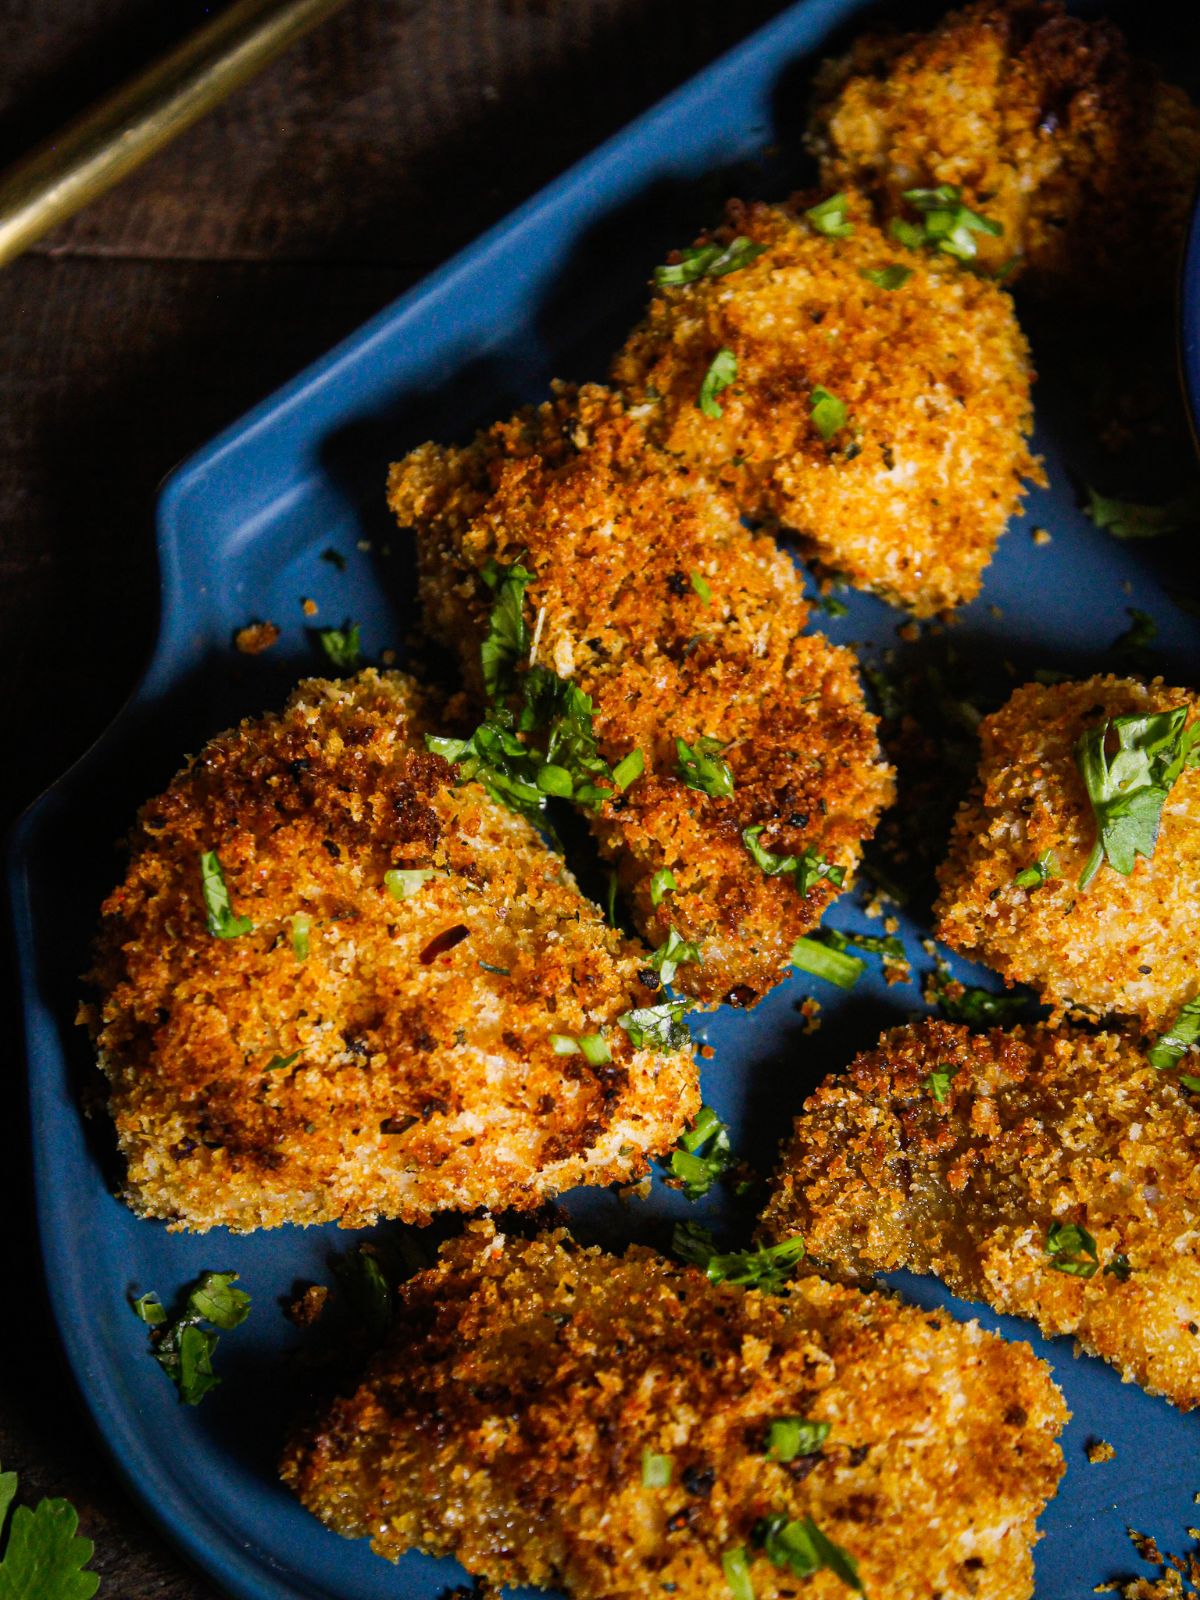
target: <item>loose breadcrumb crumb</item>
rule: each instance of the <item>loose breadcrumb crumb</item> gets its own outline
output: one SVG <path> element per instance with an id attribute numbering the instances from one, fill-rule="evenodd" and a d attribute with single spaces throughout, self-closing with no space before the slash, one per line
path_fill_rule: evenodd
<path id="1" fill-rule="evenodd" d="M 234 642 L 237 650 L 243 654 L 258 655 L 269 649 L 276 643 L 280 635 L 280 628 L 271 621 L 259 621 L 248 624 L 236 632 Z"/>

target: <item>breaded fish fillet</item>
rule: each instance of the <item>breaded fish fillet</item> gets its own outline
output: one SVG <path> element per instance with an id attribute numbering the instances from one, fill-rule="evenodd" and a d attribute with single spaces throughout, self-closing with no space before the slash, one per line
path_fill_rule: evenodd
<path id="1" fill-rule="evenodd" d="M 1097 839 L 1098 826 L 1076 753 L 1081 736 L 1112 718 L 1186 709 L 1194 724 L 1200 701 L 1188 690 L 1109 676 L 1051 685 L 1026 684 L 980 726 L 982 752 L 977 784 L 956 815 L 947 858 L 939 869 L 938 937 L 957 950 L 998 970 L 1009 981 L 1033 984 L 1054 1006 L 1099 1016 L 1115 1013 L 1136 1016 L 1153 1028 L 1171 1019 L 1200 989 L 1200 768 L 1185 769 L 1166 795 L 1152 856 L 1138 856 L 1127 876 L 1106 861 L 1082 889 L 1079 882 Z M 1045 858 L 1046 881 L 1023 888 L 1016 876 L 1035 868 Z"/>
<path id="2" fill-rule="evenodd" d="M 340 1534 L 372 1537 L 373 1549 L 393 1560 L 411 1546 L 450 1555 L 493 1583 L 560 1587 L 577 1600 L 639 1600 L 665 1592 L 684 1600 L 846 1595 L 849 1566 L 804 1578 L 759 1544 L 769 1520 L 815 1529 L 849 1558 L 871 1600 L 1017 1600 L 1031 1594 L 1035 1518 L 1055 1490 L 1064 1465 L 1055 1438 L 1067 1415 L 1059 1391 L 1026 1345 L 1011 1345 L 970 1325 L 808 1276 L 778 1296 L 722 1284 L 635 1246 L 620 1258 L 577 1246 L 562 1232 L 523 1242 L 478 1227 L 444 1248 L 438 1266 L 403 1285 L 391 1346 L 376 1358 L 359 1389 L 293 1438 L 281 1474 L 307 1507 Z M 809 1425 L 786 1449 L 771 1425 L 785 1417 Z M 733 1586 L 742 1552 L 752 1589 Z"/>
<path id="3" fill-rule="evenodd" d="M 763 252 L 735 271 L 657 290 L 646 317 L 614 360 L 612 375 L 653 440 L 695 468 L 730 485 L 744 513 L 796 532 L 811 555 L 845 579 L 925 616 L 974 597 L 1004 525 L 1020 506 L 1023 478 L 1040 476 L 1025 442 L 1032 424 L 1030 356 L 1007 294 L 951 261 L 904 249 L 877 229 L 861 196 L 845 196 L 843 236 L 829 237 L 802 208 L 820 199 L 814 194 L 790 208 L 732 203 L 724 226 L 698 244 L 749 241 Z M 733 358 L 733 381 L 715 395 L 720 414 L 698 404 L 710 365 L 722 350 Z"/>
<path id="4" fill-rule="evenodd" d="M 803 1232 L 811 1255 L 851 1277 L 900 1267 L 938 1275 L 956 1294 L 987 1302 L 1001 1312 L 1032 1317 L 1046 1335 L 1074 1334 L 1082 1348 L 1111 1362 L 1125 1377 L 1189 1410 L 1200 1401 L 1200 1168 L 1200 1109 L 1173 1074 L 1155 1070 L 1127 1037 L 1068 1028 L 972 1034 L 959 1025 L 929 1021 L 895 1030 L 816 1090 L 798 1121 L 761 1228 L 769 1238 Z"/>
<path id="5" fill-rule="evenodd" d="M 128 1168 L 126 1198 L 136 1211 L 196 1230 L 335 1221 L 353 1227 L 386 1216 L 421 1222 L 442 1208 L 529 1207 L 576 1183 L 610 1183 L 644 1174 L 648 1155 L 666 1150 L 700 1103 L 691 1049 L 634 1050 L 616 1018 L 649 998 L 639 981 L 640 953 L 606 924 L 532 828 L 473 785 L 456 787 L 448 764 L 425 750 L 418 689 L 405 676 L 367 671 L 348 681 L 302 683 L 282 713 L 251 720 L 214 739 L 139 816 L 126 877 L 105 902 L 92 981 L 101 997 L 85 1009 L 110 1086 L 110 1106 Z M 608 1049 L 557 1054 L 553 1037 L 601 1036 Z M 202 889 L 202 852 L 214 852 L 225 887 Z"/>
<path id="6" fill-rule="evenodd" d="M 892 790 L 850 652 L 802 630 L 808 613 L 796 567 L 770 538 L 749 536 L 727 496 L 700 483 L 654 449 L 607 391 L 588 387 L 488 430 L 463 450 L 426 444 L 392 468 L 388 499 L 399 521 L 417 533 L 425 620 L 434 634 L 459 651 L 469 683 L 482 694 L 480 645 L 496 595 L 484 575 L 520 564 L 533 575 L 523 598 L 532 658 L 591 697 L 599 752 L 611 765 L 640 750 L 646 773 L 592 817 L 592 828 L 603 854 L 616 864 L 639 930 L 655 946 L 676 933 L 700 946 L 701 961 L 682 964 L 675 983 L 692 996 L 750 1004 L 782 979 L 793 940 L 814 928 L 837 887 L 826 873 L 802 888 L 793 874 L 766 875 L 742 835 L 762 824 L 756 842 L 778 856 L 811 852 L 828 866 L 850 871 Z M 733 783 L 689 787 L 680 767 L 679 739 L 692 751 L 713 740 Z"/>
<path id="7" fill-rule="evenodd" d="M 884 216 L 914 217 L 903 191 L 947 185 L 960 189 L 963 201 L 1003 227 L 999 237 L 976 233 L 977 263 L 1046 294 L 1135 297 L 1169 294 L 1200 168 L 1200 113 L 1183 92 L 1131 57 L 1121 33 L 1109 20 L 1070 17 L 1058 0 L 984 0 L 948 15 L 928 34 L 860 38 L 846 59 L 826 65 L 819 86 L 810 134 L 825 186 L 854 185 L 872 194 Z"/>

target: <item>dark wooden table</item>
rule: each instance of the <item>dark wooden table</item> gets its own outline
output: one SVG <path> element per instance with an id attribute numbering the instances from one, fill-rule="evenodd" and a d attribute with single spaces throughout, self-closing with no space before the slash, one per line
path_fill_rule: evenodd
<path id="1" fill-rule="evenodd" d="M 132 687 L 154 638 L 157 580 L 150 532 L 156 485 L 179 460 L 621 124 L 782 7 L 779 0 L 350 0 L 352 4 L 135 177 L 0 274 L 0 671 L 5 759 L 0 766 L 0 820 L 5 824 L 99 734 Z M 44 1310 L 28 1203 L 19 1039 L 10 991 L 1 1196 L 9 1240 L 0 1385 L 0 1463 L 21 1473 L 21 1499 L 63 1493 L 77 1504 L 111 1600 L 197 1600 L 215 1593 L 161 1544 L 120 1488 L 75 1399 Z M 0 164 L 10 160 L 198 23 L 211 7 L 191 0 L 0 0 Z"/>

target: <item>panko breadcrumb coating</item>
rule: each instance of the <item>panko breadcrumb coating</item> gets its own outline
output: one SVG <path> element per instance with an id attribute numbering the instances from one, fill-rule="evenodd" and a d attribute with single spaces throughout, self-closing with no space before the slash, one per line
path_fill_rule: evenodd
<path id="1" fill-rule="evenodd" d="M 657 290 L 647 316 L 615 359 L 612 376 L 653 439 L 688 464 L 730 485 L 746 515 L 780 524 L 802 537 L 807 553 L 848 581 L 926 616 L 974 597 L 1000 534 L 1020 504 L 1023 479 L 1041 475 L 1025 444 L 1032 423 L 1030 355 L 1007 294 L 952 262 L 905 250 L 878 230 L 862 197 L 846 196 L 849 237 L 826 237 L 802 212 L 817 194 L 791 208 L 731 203 L 724 226 L 700 242 L 746 239 L 766 248 L 749 264 L 725 275 Z M 708 416 L 697 404 L 706 372 L 720 349 L 733 352 L 737 377 L 717 397 L 722 415 Z M 812 414 L 818 389 L 846 407 L 847 421 L 826 440 Z M 910 274 L 898 287 L 887 288 L 862 276 L 896 267 Z"/>
<path id="2" fill-rule="evenodd" d="M 1101 1017 L 1113 1013 L 1138 1017 L 1150 1028 L 1171 1020 L 1200 988 L 1200 768 L 1187 769 L 1169 791 L 1152 857 L 1139 857 L 1127 877 L 1105 862 L 1083 890 L 1077 885 L 1097 835 L 1095 817 L 1074 755 L 1080 734 L 1112 717 L 1191 707 L 1193 722 L 1200 700 L 1187 690 L 1107 675 L 1050 686 L 1026 684 L 980 726 L 982 753 L 976 787 L 956 815 L 947 860 L 940 866 L 937 936 L 953 948 L 998 970 L 1008 981 L 1032 984 L 1055 1007 Z M 1038 887 L 1021 888 L 1014 879 L 1048 850 L 1052 854 L 1050 877 Z"/>
<path id="3" fill-rule="evenodd" d="M 572 1184 L 626 1181 L 647 1171 L 647 1155 L 665 1150 L 700 1104 L 690 1048 L 659 1054 L 633 1050 L 616 1017 L 646 1000 L 637 950 L 609 927 L 530 826 L 473 786 L 455 787 L 449 765 L 423 748 L 424 715 L 416 685 L 404 676 L 366 671 L 350 681 L 302 683 L 281 715 L 267 715 L 217 737 L 139 814 L 126 878 L 105 902 L 92 981 L 101 999 L 85 1009 L 110 1086 L 110 1106 L 128 1168 L 125 1198 L 137 1212 L 195 1230 L 325 1222 L 357 1227 L 387 1216 L 420 1223 L 441 1208 L 531 1207 Z M 236 916 L 250 919 L 253 930 L 227 939 L 208 932 L 199 863 L 203 851 L 216 851 Z M 550 1038 L 603 1032 L 612 1053 L 607 1064 L 555 1053 Z M 397 883 L 400 899 L 384 879 L 391 869 L 427 871 L 427 878 Z"/>
<path id="4" fill-rule="evenodd" d="M 973 1034 L 959 1025 L 931 1021 L 895 1030 L 816 1090 L 798 1120 L 762 1224 L 769 1238 L 803 1232 L 811 1255 L 850 1277 L 898 1268 L 936 1274 L 957 1294 L 1034 1320 L 1047 1336 L 1070 1334 L 1133 1381 L 1188 1410 L 1200 1402 L 1200 1201 L 1200 1109 L 1173 1074 L 1150 1067 L 1134 1043 L 1118 1034 L 1044 1028 Z M 1094 1261 L 1085 1239 L 1058 1233 L 1075 1225 L 1094 1241 Z"/>
<path id="5" fill-rule="evenodd" d="M 984 0 L 947 16 L 928 34 L 859 38 L 847 58 L 827 65 L 819 79 L 810 136 L 826 186 L 854 185 L 870 193 L 885 216 L 914 217 L 903 191 L 947 184 L 958 187 L 966 204 L 1003 227 L 1000 237 L 975 234 L 978 265 L 1046 294 L 1145 298 L 1170 293 L 1200 167 L 1200 114 L 1187 95 L 1131 56 L 1120 32 L 1109 20 L 1071 17 L 1057 0 Z"/>
<path id="6" fill-rule="evenodd" d="M 591 696 L 599 751 L 610 766 L 640 749 L 646 772 L 591 820 L 600 849 L 616 865 L 640 932 L 657 946 L 672 929 L 701 946 L 702 962 L 680 966 L 676 986 L 702 999 L 751 1004 L 784 977 L 793 940 L 815 927 L 837 889 L 824 877 L 801 895 L 792 877 L 764 875 L 743 842 L 742 830 L 762 823 L 761 845 L 781 855 L 811 850 L 849 872 L 892 790 L 850 652 L 802 630 L 808 614 L 797 569 L 770 538 L 749 536 L 726 495 L 700 484 L 652 448 L 607 391 L 589 387 L 489 429 L 463 450 L 426 444 L 392 468 L 388 499 L 399 521 L 417 533 L 425 620 L 433 633 L 459 651 L 469 683 L 481 693 L 480 643 L 495 596 L 480 576 L 491 560 L 534 573 L 523 600 L 535 659 Z M 706 794 L 681 781 L 676 741 L 707 737 L 718 740 L 733 777 L 733 795 Z M 653 904 L 652 879 L 666 869 L 675 886 Z"/>
<path id="7" fill-rule="evenodd" d="M 1046 1368 L 1029 1350 L 947 1317 L 807 1276 L 780 1296 L 709 1283 L 703 1274 L 634 1246 L 621 1258 L 577 1246 L 563 1231 L 524 1243 L 478 1226 L 443 1249 L 439 1265 L 404 1285 L 391 1344 L 372 1364 L 361 1387 L 295 1436 L 281 1473 L 309 1509 L 344 1536 L 371 1536 L 374 1550 L 394 1560 L 409 1546 L 451 1555 L 491 1583 L 560 1587 L 575 1600 L 637 1600 L 667 1592 L 682 1600 L 730 1600 L 722 1556 L 744 1549 L 756 1600 L 809 1594 L 813 1600 L 844 1600 L 849 1588 L 829 1569 L 801 1580 L 758 1547 L 755 1532 L 769 1516 L 811 1522 L 854 1560 L 870 1600 L 1022 1600 L 1031 1593 L 1035 1518 L 1055 1491 L 1064 1463 L 1055 1440 L 1067 1412 Z M 784 1417 L 829 1425 L 819 1448 L 783 1463 L 766 1455 L 771 1423 Z M 643 1484 L 644 1454 L 668 1457 L 670 1482 L 663 1488 Z"/>

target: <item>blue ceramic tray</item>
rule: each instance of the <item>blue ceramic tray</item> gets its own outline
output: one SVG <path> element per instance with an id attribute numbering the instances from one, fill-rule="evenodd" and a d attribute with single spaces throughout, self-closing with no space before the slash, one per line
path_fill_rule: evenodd
<path id="1" fill-rule="evenodd" d="M 287 1356 L 303 1340 L 279 1311 L 296 1280 L 329 1280 L 328 1255 L 352 1238 L 333 1229 L 190 1238 L 135 1219 L 111 1194 L 102 1130 L 82 1118 L 78 1095 L 88 1051 L 73 1018 L 96 907 L 119 871 L 114 847 L 142 798 L 169 779 L 184 754 L 242 714 L 277 704 L 295 678 L 320 666 L 299 602 L 316 598 L 322 625 L 359 620 L 369 656 L 402 641 L 413 616 L 414 567 L 382 504 L 386 462 L 424 437 L 454 438 L 542 391 L 551 375 L 595 376 L 641 307 L 649 269 L 739 191 L 781 196 L 801 173 L 797 140 L 806 63 L 859 8 L 857 0 L 805 0 L 627 129 L 174 473 L 157 508 L 164 614 L 154 658 L 134 698 L 100 743 L 26 815 L 13 841 L 12 883 L 24 989 L 38 1211 L 49 1293 L 77 1384 L 125 1479 L 169 1536 L 230 1595 L 246 1600 L 430 1600 L 463 1578 L 455 1563 L 411 1555 L 397 1569 L 319 1527 L 275 1480 L 274 1462 L 295 1396 Z M 1161 669 L 1177 682 L 1199 675 L 1194 629 L 1154 570 L 1167 556 L 1154 545 L 1118 545 L 1081 517 L 1057 441 L 1069 437 L 1052 389 L 1042 396 L 1040 437 L 1053 489 L 1030 497 L 1029 516 L 1011 530 L 955 640 L 973 659 L 1011 662 L 1019 683 L 1039 664 L 1087 670 L 1137 605 L 1158 619 Z M 1200 1423 L 1122 1384 L 1108 1367 L 1033 1339 L 1054 1367 L 1075 1415 L 1064 1440 L 1070 1471 L 1046 1518 L 1037 1560 L 1041 1600 L 1073 1600 L 1132 1562 L 1124 1527 L 1133 1523 L 1179 1549 L 1200 1483 Z M 751 1014 L 717 1013 L 698 1025 L 716 1053 L 704 1066 L 705 1096 L 733 1125 L 738 1149 L 764 1170 L 809 1087 L 921 1003 L 917 987 L 886 988 L 873 973 L 848 996 L 797 976 Z M 129 1292 L 155 1288 L 166 1300 L 204 1268 L 237 1269 L 255 1301 L 249 1323 L 221 1340 L 222 1387 L 195 1410 L 180 1406 L 127 1303 Z M 644 1203 L 594 1193 L 570 1202 L 580 1225 L 665 1243 L 670 1220 L 690 1208 L 659 1183 Z M 848 616 L 827 622 L 832 636 L 876 651 L 895 645 L 900 616 L 866 597 L 852 597 Z M 234 630 L 255 616 L 283 624 L 281 643 L 264 658 L 242 658 L 230 648 Z M 824 1028 L 807 1035 L 795 1007 L 808 992 L 822 1000 Z M 1116 1445 L 1115 1462 L 1089 1466 L 1083 1445 L 1094 1434 Z M 931 1281 L 902 1283 L 922 1303 L 952 1303 Z M 904 926 L 916 966 L 927 967 L 919 925 Z M 1050 547 L 1034 547 L 1029 530 L 1040 523 L 1054 533 Z M 842 904 L 829 920 L 861 924 L 861 912 Z M 345 556 L 345 571 L 321 556 L 330 546 Z M 1029 1329 L 1009 1320 L 1002 1331 L 1024 1339 Z"/>

